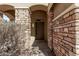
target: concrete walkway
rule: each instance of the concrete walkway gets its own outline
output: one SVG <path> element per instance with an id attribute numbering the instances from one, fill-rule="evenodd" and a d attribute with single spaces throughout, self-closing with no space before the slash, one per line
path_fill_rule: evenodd
<path id="1" fill-rule="evenodd" d="M 31 48 L 30 49 L 26 49 L 23 53 L 23 54 L 20 55 L 23 56 L 55 56 L 55 54 L 53 53 L 54 52 L 49 49 L 47 44 L 46 41 L 42 40 L 35 40 Z"/>
<path id="2" fill-rule="evenodd" d="M 46 41 L 42 40 L 35 40 L 34 45 L 33 43 L 33 47 L 38 47 L 41 52 L 42 55 L 40 56 L 51 56 L 55 54 L 52 54 L 50 49 L 49 49 Z"/>

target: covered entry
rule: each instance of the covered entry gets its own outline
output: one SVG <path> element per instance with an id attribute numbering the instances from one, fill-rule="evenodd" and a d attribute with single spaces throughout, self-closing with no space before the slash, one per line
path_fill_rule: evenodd
<path id="1" fill-rule="evenodd" d="M 47 42 L 47 6 L 41 5 L 35 5 L 30 8 L 31 12 L 31 36 L 36 38 L 33 39 L 38 40 L 46 40 Z"/>
<path id="2" fill-rule="evenodd" d="M 38 49 L 38 51 L 41 51 L 41 54 L 39 55 L 47 55 L 45 56 L 50 55 L 52 55 L 50 49 L 49 50 L 46 40 L 47 42 L 47 6 L 41 5 L 35 5 L 30 8 L 31 12 L 31 34 L 32 40 L 31 38 L 32 43 L 32 47 L 35 49 L 39 48 Z"/>

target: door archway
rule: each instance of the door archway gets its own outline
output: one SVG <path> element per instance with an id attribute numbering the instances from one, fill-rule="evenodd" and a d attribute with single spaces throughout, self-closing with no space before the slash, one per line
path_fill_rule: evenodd
<path id="1" fill-rule="evenodd" d="M 5 17 L 10 19 L 10 21 L 15 21 L 15 10 L 14 6 L 9 5 L 5 4 L 1 4 L 0 7 L 0 12 L 3 16 L 1 17 L 4 18 Z"/>
<path id="2" fill-rule="evenodd" d="M 36 37 L 34 39 L 44 40 L 44 38 L 47 42 L 47 6 L 41 5 L 34 5 L 36 6 L 32 6 L 30 7 L 31 13 L 31 36 Z"/>

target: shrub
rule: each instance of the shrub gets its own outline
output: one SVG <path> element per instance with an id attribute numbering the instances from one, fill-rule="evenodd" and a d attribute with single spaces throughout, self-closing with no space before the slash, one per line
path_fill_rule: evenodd
<path id="1" fill-rule="evenodd" d="M 1 56 L 5 56 L 18 55 L 19 51 L 18 45 L 19 33 L 19 29 L 17 25 L 13 23 L 7 23 L 9 24 L 4 24 L 0 25 L 0 54 Z"/>

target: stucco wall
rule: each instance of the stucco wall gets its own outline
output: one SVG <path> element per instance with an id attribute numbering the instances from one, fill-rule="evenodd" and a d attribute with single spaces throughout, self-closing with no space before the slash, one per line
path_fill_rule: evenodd
<path id="1" fill-rule="evenodd" d="M 54 6 L 54 18 L 64 11 L 66 9 L 74 3 L 55 3 Z"/>

